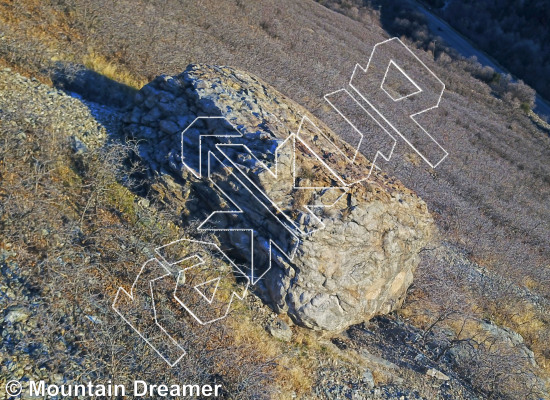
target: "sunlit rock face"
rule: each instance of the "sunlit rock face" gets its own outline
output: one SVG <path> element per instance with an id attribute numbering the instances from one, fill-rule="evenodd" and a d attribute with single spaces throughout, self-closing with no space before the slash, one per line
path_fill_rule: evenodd
<path id="1" fill-rule="evenodd" d="M 345 151 L 353 150 L 303 108 L 254 76 L 231 68 L 191 64 L 182 74 L 172 77 L 160 76 L 140 90 L 125 118 L 127 134 L 139 141 L 140 153 L 158 179 L 153 187 L 181 216 L 183 223 L 208 221 L 198 231 L 195 224 L 189 224 L 189 235 L 214 234 L 222 249 L 251 276 L 253 290 L 278 313 L 286 312 L 296 323 L 310 328 L 337 332 L 379 314 L 388 313 L 401 305 L 419 262 L 419 252 L 432 238 L 433 222 L 425 203 L 397 180 L 375 171 L 367 181 L 345 187 L 338 177 L 361 179 L 372 165 L 360 154 L 353 164 L 346 165 L 330 151 L 312 151 L 307 140 L 317 141 L 317 150 L 330 142 Z M 310 119 L 300 125 L 303 115 Z"/>

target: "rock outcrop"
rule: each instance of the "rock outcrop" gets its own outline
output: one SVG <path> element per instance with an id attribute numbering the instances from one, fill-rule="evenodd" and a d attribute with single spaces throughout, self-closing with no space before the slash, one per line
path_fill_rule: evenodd
<path id="1" fill-rule="evenodd" d="M 401 304 L 419 261 L 419 252 L 432 237 L 432 220 L 423 201 L 396 180 L 374 171 L 369 180 L 346 187 L 338 180 L 360 180 L 372 166 L 359 154 L 354 163 L 348 163 L 331 149 L 335 146 L 348 153 L 353 151 L 303 108 L 251 75 L 226 67 L 192 65 L 176 77 L 160 76 L 136 93 L 134 106 L 128 111 L 125 120 L 127 134 L 139 141 L 140 153 L 158 177 L 154 189 L 181 214 L 183 223 L 208 220 L 192 234 L 214 233 L 225 251 L 259 281 L 254 282 L 256 292 L 278 312 L 286 312 L 298 324 L 315 329 L 338 331 L 382 313 L 390 312 Z M 199 116 L 223 117 L 197 120 Z M 303 116 L 310 118 L 300 125 Z M 255 230 L 252 237 L 246 229 Z"/>

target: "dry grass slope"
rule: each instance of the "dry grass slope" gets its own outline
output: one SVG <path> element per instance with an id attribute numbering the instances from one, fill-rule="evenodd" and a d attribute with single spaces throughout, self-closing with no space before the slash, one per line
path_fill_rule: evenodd
<path id="1" fill-rule="evenodd" d="M 424 296 L 422 310 L 411 302 L 406 311 L 421 327 L 428 328 L 441 314 L 459 312 L 459 318 L 489 318 L 522 334 L 548 379 L 550 375 L 550 295 L 550 162 L 550 139 L 543 125 L 527 115 L 512 92 L 501 91 L 469 61 L 452 59 L 443 47 L 435 48 L 425 44 L 423 33 L 414 38 L 423 46 L 417 53 L 445 83 L 447 88 L 439 108 L 425 115 L 421 121 L 429 132 L 433 132 L 450 154 L 443 164 L 435 170 L 427 169 L 403 142 L 399 142 L 395 159 L 383 168 L 414 190 L 429 204 L 444 238 L 480 268 L 484 280 L 473 286 L 457 269 L 449 269 L 450 264 L 427 251 L 411 297 Z M 56 62 L 78 62 L 136 88 L 160 73 L 177 74 L 190 62 L 232 66 L 254 73 L 308 109 L 334 129 L 345 134 L 345 127 L 324 102 L 322 95 L 345 86 L 356 63 L 365 63 L 373 46 L 389 36 L 382 27 L 380 9 L 342 7 L 349 17 L 307 0 L 255 1 L 207 0 L 184 3 L 176 0 L 134 1 L 81 0 L 17 1 L 1 0 L 0 19 L 3 29 L 0 45 L 0 62 L 46 81 Z M 94 207 L 99 219 L 89 228 L 94 240 L 100 240 L 106 228 L 120 225 L 116 204 Z M 24 170 L 25 180 L 6 170 L 3 185 L 9 184 L 24 197 L 33 195 L 32 184 L 42 180 Z M 82 216 L 81 189 L 67 200 L 46 197 L 43 206 L 48 211 L 57 200 L 76 213 L 73 219 Z M 460 284 L 449 293 L 428 284 L 433 279 Z M 55 182 L 56 170 L 48 168 L 46 177 L 51 180 L 51 192 L 71 183 Z M 34 229 L 30 235 L 33 248 L 44 241 Z M 152 232 L 145 240 L 154 242 L 164 234 Z M 120 253 L 113 249 L 107 260 L 116 260 Z M 498 387 L 491 389 L 494 396 L 502 395 Z M 447 328 L 457 330 L 455 322 L 448 322 Z M 20 198 L 22 207 L 30 201 Z M 25 211 L 18 211 L 22 222 Z"/>

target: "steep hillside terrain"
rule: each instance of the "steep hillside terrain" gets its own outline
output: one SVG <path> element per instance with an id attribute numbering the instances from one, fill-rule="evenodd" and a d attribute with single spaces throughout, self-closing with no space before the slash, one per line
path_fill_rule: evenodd
<path id="1" fill-rule="evenodd" d="M 67 381 L 93 370 L 92 380 L 119 374 L 124 380 L 137 374 L 141 364 L 159 380 L 197 378 L 223 382 L 230 398 L 266 397 L 343 398 L 351 396 L 382 398 L 548 398 L 550 323 L 550 143 L 548 126 L 531 112 L 532 90 L 502 79 L 430 40 L 430 33 L 410 15 L 387 14 L 385 7 L 328 2 L 298 1 L 194 1 L 183 4 L 178 1 L 5 1 L 0 1 L 0 62 L 12 69 L 1 72 L 0 141 L 2 248 L 2 355 L 2 379 L 25 373 Z M 421 261 L 402 311 L 351 328 L 330 340 L 293 325 L 291 343 L 274 340 L 264 327 L 292 325 L 251 298 L 234 321 L 256 321 L 247 325 L 229 322 L 214 333 L 213 347 L 220 350 L 220 358 L 189 369 L 165 371 L 161 362 L 145 362 L 146 349 L 138 338 L 118 328 L 104 289 L 131 282 L 139 265 L 148 258 L 152 249 L 183 234 L 169 207 L 146 190 L 156 182 L 132 182 L 146 176 L 152 165 L 140 163 L 133 143 L 125 143 L 120 128 L 136 91 L 159 74 L 178 75 L 191 63 L 227 65 L 255 75 L 308 110 L 346 140 L 353 141 L 343 120 L 323 99 L 324 94 L 346 87 L 356 62 L 364 66 L 374 45 L 390 36 L 400 25 L 402 38 L 447 86 L 439 107 L 424 115 L 421 122 L 450 154 L 436 169 L 431 169 L 402 141 L 398 141 L 392 161 L 383 165 L 383 172 L 395 177 L 424 200 L 440 232 L 439 240 L 421 252 Z M 244 349 L 242 358 L 227 357 L 227 344 Z M 252 365 L 250 375 L 242 374 L 242 364 Z M 113 139 L 104 147 L 105 127 Z M 121 363 L 112 361 L 111 354 L 123 354 Z"/>
<path id="2" fill-rule="evenodd" d="M 504 66 L 530 84 L 546 97 L 550 97 L 550 82 L 547 78 L 550 74 L 550 12 L 546 2 L 533 0 L 521 2 L 501 2 L 497 3 L 486 1 L 448 1 L 430 0 L 426 2 L 432 5 L 436 11 L 440 14 L 463 34 L 494 57 Z"/>

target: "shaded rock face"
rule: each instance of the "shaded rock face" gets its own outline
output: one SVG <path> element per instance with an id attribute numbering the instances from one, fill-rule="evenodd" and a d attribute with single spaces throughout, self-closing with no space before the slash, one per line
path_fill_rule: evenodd
<path id="1" fill-rule="evenodd" d="M 133 108 L 128 111 L 125 120 L 127 134 L 139 141 L 141 154 L 158 178 L 154 188 L 181 216 L 184 224 L 195 220 L 203 224 L 187 232 L 191 235 L 213 234 L 224 251 L 249 273 L 254 290 L 278 312 L 286 312 L 298 324 L 314 329 L 337 331 L 381 313 L 388 313 L 401 305 L 419 259 L 418 253 L 432 237 L 432 220 L 423 201 L 397 181 L 379 173 L 373 173 L 369 180 L 345 187 L 340 178 L 358 180 L 370 170 L 370 163 L 359 155 L 354 163 L 345 163 L 328 149 L 335 144 L 349 154 L 352 150 L 304 109 L 251 75 L 226 67 L 192 65 L 176 77 L 159 76 L 136 94 Z M 310 119 L 300 125 L 303 116 Z M 222 118 L 196 118 L 203 116 Z"/>

